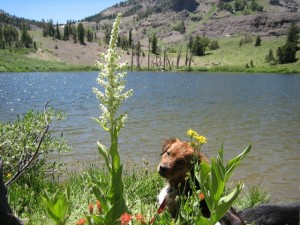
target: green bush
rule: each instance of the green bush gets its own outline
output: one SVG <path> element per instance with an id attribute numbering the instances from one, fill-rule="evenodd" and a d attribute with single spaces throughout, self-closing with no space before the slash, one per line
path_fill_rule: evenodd
<path id="1" fill-rule="evenodd" d="M 0 123 L 0 155 L 2 156 L 4 165 L 3 173 L 6 184 L 9 188 L 9 197 L 12 207 L 19 213 L 30 212 L 32 205 L 36 204 L 40 192 L 44 190 L 44 188 L 51 185 L 49 181 L 46 177 L 46 172 L 51 167 L 51 171 L 55 171 L 63 166 L 58 161 L 51 164 L 46 164 L 47 155 L 53 152 L 60 153 L 69 149 L 65 140 L 62 138 L 53 137 L 49 127 L 51 123 L 54 119 L 63 119 L 63 113 L 50 109 L 43 113 L 30 111 L 23 116 L 18 116 L 17 120 L 13 122 Z M 54 173 L 51 178 L 55 178 Z M 15 183 L 18 185 L 11 185 Z"/>

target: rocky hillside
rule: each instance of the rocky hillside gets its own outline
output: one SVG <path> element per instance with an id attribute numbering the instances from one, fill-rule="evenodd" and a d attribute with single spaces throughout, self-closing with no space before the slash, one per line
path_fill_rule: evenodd
<path id="1" fill-rule="evenodd" d="M 139 39 L 146 37 L 155 32 L 161 38 L 166 39 L 166 41 L 171 42 L 182 40 L 184 37 L 196 34 L 212 37 L 219 37 L 223 35 L 243 34 L 247 33 L 258 34 L 262 36 L 278 36 L 285 35 L 288 27 L 292 22 L 296 22 L 300 27 L 300 14 L 297 10 L 300 4 L 300 0 L 267 0 L 257 1 L 263 8 L 262 12 L 253 11 L 249 10 L 250 4 L 244 8 L 245 10 L 231 12 L 226 10 L 221 10 L 219 6 L 220 0 L 164 0 L 166 1 L 158 0 L 127 0 L 107 9 L 96 15 L 86 18 L 85 21 L 95 22 L 102 24 L 107 23 L 109 18 L 114 18 L 118 12 L 123 13 L 123 25 L 124 30 L 135 29 L 135 36 Z M 184 21 L 186 33 L 181 34 L 175 30 L 180 21 Z M 222 1 L 227 2 L 234 7 L 234 1 Z"/>
<path id="2" fill-rule="evenodd" d="M 166 46 L 171 47 L 187 41 L 190 36 L 198 35 L 216 39 L 217 38 L 249 34 L 258 35 L 265 38 L 270 37 L 286 35 L 290 24 L 294 21 L 300 28 L 300 14 L 298 11 L 300 4 L 300 0 L 277 0 L 245 1 L 247 4 L 241 7 L 244 9 L 234 10 L 237 7 L 236 2 L 243 2 L 238 0 L 127 0 L 111 7 L 95 15 L 86 18 L 82 21 L 92 24 L 97 24 L 101 27 L 107 27 L 119 11 L 123 14 L 121 29 L 124 36 L 128 37 L 129 30 L 132 30 L 132 36 L 135 43 L 140 42 L 143 49 L 147 49 L 149 37 L 155 34 L 159 39 L 161 46 Z M 232 10 L 225 9 L 220 6 L 223 5 L 230 6 Z M 251 2 L 256 2 L 256 10 L 252 10 L 254 7 Z M 102 38 L 103 34 L 98 34 Z"/>
<path id="3" fill-rule="evenodd" d="M 149 39 L 154 33 L 159 41 L 159 47 L 164 49 L 167 45 L 167 50 L 176 53 L 180 45 L 187 42 L 191 36 L 197 35 L 204 36 L 214 39 L 218 39 L 223 37 L 238 36 L 246 34 L 259 35 L 264 38 L 286 35 L 290 25 L 293 21 L 300 28 L 300 14 L 298 9 L 300 5 L 300 0 L 248 0 L 244 1 L 240 0 L 127 0 L 110 7 L 99 13 L 88 17 L 82 20 L 85 29 L 89 28 L 94 30 L 96 38 L 93 42 L 86 42 L 86 45 L 75 44 L 71 38 L 69 41 L 59 40 L 49 37 L 43 37 L 42 33 L 42 29 L 38 22 L 34 21 L 31 24 L 31 33 L 38 45 L 38 51 L 29 55 L 29 57 L 50 60 L 64 61 L 73 64 L 93 64 L 99 51 L 104 51 L 106 47 L 103 40 L 105 36 L 106 29 L 111 27 L 113 20 L 120 11 L 123 15 L 121 26 L 121 35 L 127 38 L 131 29 L 132 33 L 132 38 L 135 44 L 139 41 L 144 52 L 147 52 L 149 45 Z M 7 15 L 0 11 L 0 24 L 2 19 L 7 20 Z M 131 59 L 129 49 L 125 55 L 125 60 L 130 61 Z M 64 24 L 61 27 L 61 33 L 63 33 Z M 141 64 L 147 65 L 146 59 Z M 243 5 L 238 5 L 242 2 L 247 3 Z M 11 18 L 13 22 L 16 18 Z"/>
<path id="4" fill-rule="evenodd" d="M 292 22 L 296 22 L 299 27 L 300 23 L 300 12 L 278 12 L 274 13 L 268 12 L 251 15 L 243 15 L 231 17 L 219 18 L 213 19 L 199 27 L 199 30 L 194 33 L 210 36 L 217 37 L 225 35 L 242 34 L 248 33 L 253 34 L 258 34 L 263 37 L 266 36 L 279 36 L 286 35 L 288 28 Z"/>

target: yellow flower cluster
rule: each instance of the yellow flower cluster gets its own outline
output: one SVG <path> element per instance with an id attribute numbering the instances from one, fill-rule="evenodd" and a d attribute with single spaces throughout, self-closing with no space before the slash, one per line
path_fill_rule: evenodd
<path id="1" fill-rule="evenodd" d="M 190 128 L 187 132 L 187 134 L 191 139 L 195 139 L 198 143 L 202 145 L 202 144 L 207 143 L 207 138 L 198 134 L 197 132 L 191 129 Z"/>

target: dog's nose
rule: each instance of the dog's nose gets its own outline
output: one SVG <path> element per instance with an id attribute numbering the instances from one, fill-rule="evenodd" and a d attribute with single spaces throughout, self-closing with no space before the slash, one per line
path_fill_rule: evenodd
<path id="1" fill-rule="evenodd" d="M 158 171 L 160 175 L 164 175 L 168 170 L 168 167 L 164 166 L 165 165 L 161 165 L 160 164 L 159 169 Z"/>

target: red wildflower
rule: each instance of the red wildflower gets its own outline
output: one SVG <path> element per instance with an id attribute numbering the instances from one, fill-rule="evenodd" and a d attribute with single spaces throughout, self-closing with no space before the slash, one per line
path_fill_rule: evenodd
<path id="1" fill-rule="evenodd" d="M 96 204 L 98 212 L 100 215 L 102 212 L 102 206 L 100 202 L 101 201 L 96 200 Z"/>
<path id="2" fill-rule="evenodd" d="M 198 196 L 201 200 L 205 199 L 205 196 L 202 192 L 198 194 Z"/>
<path id="3" fill-rule="evenodd" d="M 86 223 L 86 219 L 84 218 L 82 218 L 78 220 L 76 224 L 77 225 L 84 225 Z"/>
<path id="4" fill-rule="evenodd" d="M 131 220 L 131 215 L 125 212 L 125 213 L 122 214 L 119 220 L 120 220 L 121 224 L 122 225 L 129 225 L 129 223 Z"/>
<path id="5" fill-rule="evenodd" d="M 141 223 L 142 224 L 146 224 L 145 220 L 142 214 L 138 213 L 136 214 L 135 215 L 135 219 Z"/>
<path id="6" fill-rule="evenodd" d="M 94 205 L 91 203 L 88 205 L 89 212 L 92 216 L 93 213 Z"/>

